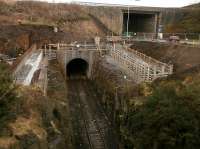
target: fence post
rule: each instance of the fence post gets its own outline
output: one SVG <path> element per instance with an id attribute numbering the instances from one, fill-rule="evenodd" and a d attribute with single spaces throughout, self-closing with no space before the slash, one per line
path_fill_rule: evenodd
<path id="1" fill-rule="evenodd" d="M 46 58 L 47 48 L 45 43 L 45 45 L 44 49 L 45 47 L 44 51 L 44 55 Z"/>
<path id="2" fill-rule="evenodd" d="M 150 81 L 150 76 L 149 78 L 150 74 L 150 69 L 148 65 L 147 68 L 147 76 L 146 80 Z"/>
<path id="3" fill-rule="evenodd" d="M 154 70 L 153 73 L 154 71 L 153 80 L 157 78 L 156 77 L 157 71 L 156 73 L 157 69 L 156 71 L 156 66 L 154 66 Z"/>
<path id="4" fill-rule="evenodd" d="M 199 46 L 200 44 L 200 33 L 199 35 Z"/>
<path id="5" fill-rule="evenodd" d="M 115 51 L 116 47 L 115 42 L 113 45 L 113 48 Z"/>
<path id="6" fill-rule="evenodd" d="M 50 45 L 49 48 L 49 59 L 51 59 L 51 50 L 52 50 Z"/>
<path id="7" fill-rule="evenodd" d="M 173 65 L 171 65 L 170 68 L 170 72 L 168 73 L 172 74 L 173 72 Z"/>
<path id="8" fill-rule="evenodd" d="M 58 42 L 57 46 L 57 50 L 61 49 L 60 48 L 60 44 Z"/>
<path id="9" fill-rule="evenodd" d="M 161 71 L 163 75 L 165 71 L 165 66 L 163 65 L 162 64 Z"/>

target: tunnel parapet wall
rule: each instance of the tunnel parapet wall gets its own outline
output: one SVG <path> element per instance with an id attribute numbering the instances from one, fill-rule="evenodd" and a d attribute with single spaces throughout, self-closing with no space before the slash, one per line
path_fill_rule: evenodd
<path id="1" fill-rule="evenodd" d="M 75 59 L 81 59 L 87 62 L 88 64 L 87 77 L 90 78 L 91 76 L 92 68 L 94 60 L 94 56 L 96 52 L 94 51 L 84 50 L 86 51 L 82 50 L 58 50 L 57 53 L 57 58 L 59 63 L 66 78 L 67 78 L 67 66 L 69 62 Z"/>

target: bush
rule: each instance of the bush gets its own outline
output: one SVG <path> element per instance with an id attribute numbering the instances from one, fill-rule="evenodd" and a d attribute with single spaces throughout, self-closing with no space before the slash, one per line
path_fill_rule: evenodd
<path id="1" fill-rule="evenodd" d="M 12 106 L 15 104 L 13 104 L 16 100 L 16 96 L 13 89 L 11 89 L 12 85 L 12 81 L 11 74 L 8 68 L 10 67 L 8 65 L 4 63 L 0 63 L 0 131 L 5 128 L 5 125 L 9 119 L 14 118 L 12 117 L 16 114 L 11 112 Z"/>
<path id="2" fill-rule="evenodd" d="M 126 148 L 130 148 L 143 149 L 147 148 L 160 149 L 158 148 L 167 149 L 195 149 L 199 148 L 200 144 L 200 91 L 200 82 L 196 81 L 188 85 L 184 85 L 180 83 L 166 83 L 162 84 L 155 88 L 152 94 L 148 99 L 146 103 L 140 108 L 135 111 L 128 114 L 128 118 L 129 124 L 126 124 L 127 128 L 124 132 L 126 136 L 125 140 L 126 144 Z"/>
<path id="3" fill-rule="evenodd" d="M 1 95 L 7 91 L 7 90 L 10 86 L 12 82 L 12 81 L 9 69 L 8 69 L 9 67 L 6 63 L 2 62 L 0 64 L 0 73 L 1 71 L 0 76 L 0 95 Z"/>
<path id="4" fill-rule="evenodd" d="M 10 5 L 5 3 L 6 2 L 1 2 L 0 0 L 0 14 L 3 15 L 1 14 L 8 15 L 10 14 L 14 11 L 14 7 Z"/>
<path id="5" fill-rule="evenodd" d="M 20 47 L 21 46 L 17 43 L 8 43 L 7 46 L 7 51 L 6 49 L 5 54 L 12 58 L 15 58 L 19 56 L 19 54 L 23 54 L 25 52 L 24 48 Z"/>

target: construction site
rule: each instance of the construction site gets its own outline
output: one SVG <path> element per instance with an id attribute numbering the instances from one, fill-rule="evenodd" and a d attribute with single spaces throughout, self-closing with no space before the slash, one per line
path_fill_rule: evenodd
<path id="1" fill-rule="evenodd" d="M 200 3 L 177 8 L 140 6 L 121 4 L 111 4 L 73 1 L 69 3 L 63 3 L 35 1 L 0 0 L 0 149 L 146 149 L 200 149 L 200 143 L 200 24 Z"/>

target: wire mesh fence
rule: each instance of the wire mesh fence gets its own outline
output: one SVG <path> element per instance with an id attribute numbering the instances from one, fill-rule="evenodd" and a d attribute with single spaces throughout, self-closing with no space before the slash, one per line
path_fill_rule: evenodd
<path id="1" fill-rule="evenodd" d="M 122 34 L 122 36 L 111 36 L 107 36 L 107 40 L 109 38 L 110 41 L 112 38 L 114 42 L 116 38 L 117 37 L 119 37 L 116 39 L 123 41 L 130 41 L 134 40 L 139 41 L 146 41 L 169 42 L 173 42 L 182 44 L 195 46 L 200 47 L 200 33 L 144 33 L 140 32 L 136 33 L 130 32 L 127 34 Z"/>

